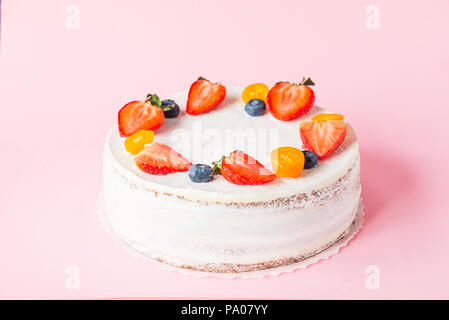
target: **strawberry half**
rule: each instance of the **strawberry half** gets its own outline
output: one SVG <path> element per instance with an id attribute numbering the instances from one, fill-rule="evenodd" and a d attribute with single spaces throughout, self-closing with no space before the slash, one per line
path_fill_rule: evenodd
<path id="1" fill-rule="evenodd" d="M 280 82 L 274 85 L 270 90 L 267 97 L 267 102 L 269 110 L 275 118 L 285 121 L 294 119 L 308 112 L 313 106 L 315 99 L 315 95 L 313 91 L 309 86 L 314 85 L 313 81 L 309 78 L 298 84 L 292 84 L 288 82 Z"/>
<path id="2" fill-rule="evenodd" d="M 231 183 L 239 185 L 258 185 L 268 183 L 275 180 L 276 176 L 256 160 L 250 156 L 240 151 L 234 151 L 227 157 L 223 157 L 221 161 L 214 162 L 213 174 L 220 174 L 216 171 L 219 171 L 224 178 Z"/>
<path id="3" fill-rule="evenodd" d="M 218 83 L 212 83 L 208 80 L 201 77 L 192 84 L 189 91 L 186 109 L 186 113 L 193 115 L 197 115 L 211 110 L 217 107 L 224 99 L 226 95 L 226 87 Z"/>
<path id="4" fill-rule="evenodd" d="M 135 162 L 139 169 L 147 173 L 157 175 L 164 175 L 170 173 L 186 171 L 191 167 L 191 162 L 168 146 L 164 144 L 153 142 L 140 152 L 135 158 Z"/>
<path id="5" fill-rule="evenodd" d="M 342 121 L 338 121 L 332 120 L 330 121 L 303 121 L 300 125 L 300 134 L 304 149 L 312 151 L 317 155 L 320 160 L 324 159 L 330 155 L 343 141 L 346 135 L 346 124 Z"/>
<path id="6" fill-rule="evenodd" d="M 163 123 L 165 118 L 163 110 L 160 108 L 161 102 L 157 95 L 148 94 L 145 101 L 132 101 L 121 108 L 118 114 L 118 123 L 120 135 L 127 137 L 140 130 L 157 130 Z"/>

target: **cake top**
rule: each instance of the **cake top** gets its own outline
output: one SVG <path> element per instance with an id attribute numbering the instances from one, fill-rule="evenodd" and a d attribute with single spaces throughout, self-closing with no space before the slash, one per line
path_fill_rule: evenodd
<path id="1" fill-rule="evenodd" d="M 272 150 L 289 145 L 293 150 L 304 150 L 304 137 L 299 136 L 301 123 L 309 123 L 310 119 L 320 114 L 329 114 L 329 111 L 314 105 L 306 113 L 288 121 L 280 120 L 269 112 L 263 112 L 258 116 L 250 116 L 259 112 L 257 103 L 250 107 L 242 101 L 242 88 L 227 88 L 223 101 L 211 111 L 198 115 L 186 113 L 189 92 L 183 92 L 169 97 L 179 106 L 180 112 L 173 118 L 167 118 L 151 137 L 157 144 L 169 146 L 183 157 L 177 160 L 178 166 L 188 168 L 193 164 L 210 164 L 214 161 L 221 163 L 221 157 L 226 156 L 236 150 L 255 158 L 267 171 L 272 169 L 273 160 L 271 156 Z M 350 126 L 346 125 L 346 134 L 336 150 L 326 155 L 324 160 L 320 160 L 314 168 L 303 170 L 304 160 L 298 177 L 278 177 L 260 185 L 240 185 L 231 183 L 221 175 L 214 176 L 209 183 L 195 183 L 187 170 L 166 174 L 150 174 L 137 165 L 135 158 L 125 147 L 126 137 L 122 137 L 116 126 L 109 133 L 106 147 L 118 165 L 126 169 L 130 175 L 136 178 L 150 189 L 192 199 L 230 201 L 265 201 L 325 188 L 344 175 L 353 167 L 358 158 L 358 145 L 356 135 Z M 308 139 L 307 149 L 311 149 L 311 143 Z M 281 170 L 277 170 L 275 175 L 281 175 Z M 274 173 L 270 172 L 264 175 L 270 177 Z M 165 149 L 157 149 L 157 152 L 162 153 Z M 145 151 L 140 151 L 138 158 Z M 174 110 L 169 108 L 169 113 Z"/>

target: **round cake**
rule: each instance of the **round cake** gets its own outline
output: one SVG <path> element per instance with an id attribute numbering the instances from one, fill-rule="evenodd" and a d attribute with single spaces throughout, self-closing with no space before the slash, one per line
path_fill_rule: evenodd
<path id="1" fill-rule="evenodd" d="M 259 185 L 238 185 L 230 183 L 219 174 L 209 183 L 193 183 L 187 171 L 160 175 L 145 173 L 137 166 L 133 156 L 124 147 L 126 137 L 122 137 L 116 125 L 111 129 L 106 140 L 104 152 L 104 218 L 109 228 L 122 240 L 136 251 L 146 256 L 175 266 L 211 272 L 243 272 L 271 268 L 298 262 L 322 251 L 341 239 L 350 229 L 355 219 L 359 204 L 361 191 L 359 150 L 356 136 L 352 128 L 346 123 L 347 130 L 343 141 L 337 149 L 313 168 L 306 170 L 297 178 L 278 178 L 271 182 Z M 314 106 L 307 113 L 293 120 L 285 121 L 278 120 L 268 112 L 260 117 L 252 117 L 245 112 L 245 105 L 241 98 L 242 88 L 227 88 L 223 102 L 213 110 L 200 115 L 190 115 L 185 112 L 189 92 L 183 92 L 170 97 L 179 105 L 181 112 L 176 118 L 166 119 L 161 127 L 155 131 L 154 141 L 168 145 L 195 164 L 202 163 L 208 164 L 238 149 L 256 158 L 261 164 L 270 169 L 270 151 L 281 146 L 289 146 L 304 150 L 299 131 L 300 122 L 330 111 Z"/>

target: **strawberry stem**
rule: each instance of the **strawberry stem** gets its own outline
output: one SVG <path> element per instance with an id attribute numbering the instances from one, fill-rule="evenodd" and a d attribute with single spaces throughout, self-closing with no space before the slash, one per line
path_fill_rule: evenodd
<path id="1" fill-rule="evenodd" d="M 305 78 L 304 76 L 302 80 L 299 84 L 300 85 L 314 86 L 315 84 L 311 79 L 310 77 L 306 79 Z"/>
<path id="2" fill-rule="evenodd" d="M 150 102 L 152 106 L 153 105 L 159 107 L 161 107 L 162 102 L 156 94 L 147 94 L 145 101 L 146 102 Z"/>
<path id="3" fill-rule="evenodd" d="M 219 160 L 215 161 L 212 162 L 213 167 L 210 175 L 213 176 L 217 175 L 221 175 L 222 163 L 222 162 L 225 157 L 223 155 Z"/>

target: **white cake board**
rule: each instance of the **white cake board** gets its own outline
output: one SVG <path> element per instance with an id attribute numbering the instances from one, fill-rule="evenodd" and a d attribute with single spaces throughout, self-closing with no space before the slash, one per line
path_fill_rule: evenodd
<path id="1" fill-rule="evenodd" d="M 124 241 L 116 236 L 107 223 L 107 218 L 104 205 L 103 191 L 101 188 L 97 206 L 98 215 L 102 224 L 108 233 L 118 245 L 122 247 L 132 255 L 137 258 L 149 261 L 161 269 L 178 272 L 183 274 L 200 278 L 211 277 L 229 279 L 240 278 L 244 279 L 257 278 L 262 278 L 268 276 L 277 276 L 286 273 L 291 273 L 297 270 L 306 268 L 311 265 L 330 258 L 339 253 L 342 248 L 347 246 L 350 241 L 361 229 L 363 225 L 365 212 L 362 197 L 360 200 L 358 211 L 353 225 L 347 234 L 335 243 L 326 249 L 317 254 L 299 262 L 279 267 L 256 271 L 236 273 L 219 273 L 199 271 L 185 268 L 181 268 L 160 262 L 142 254 L 131 247 Z"/>

